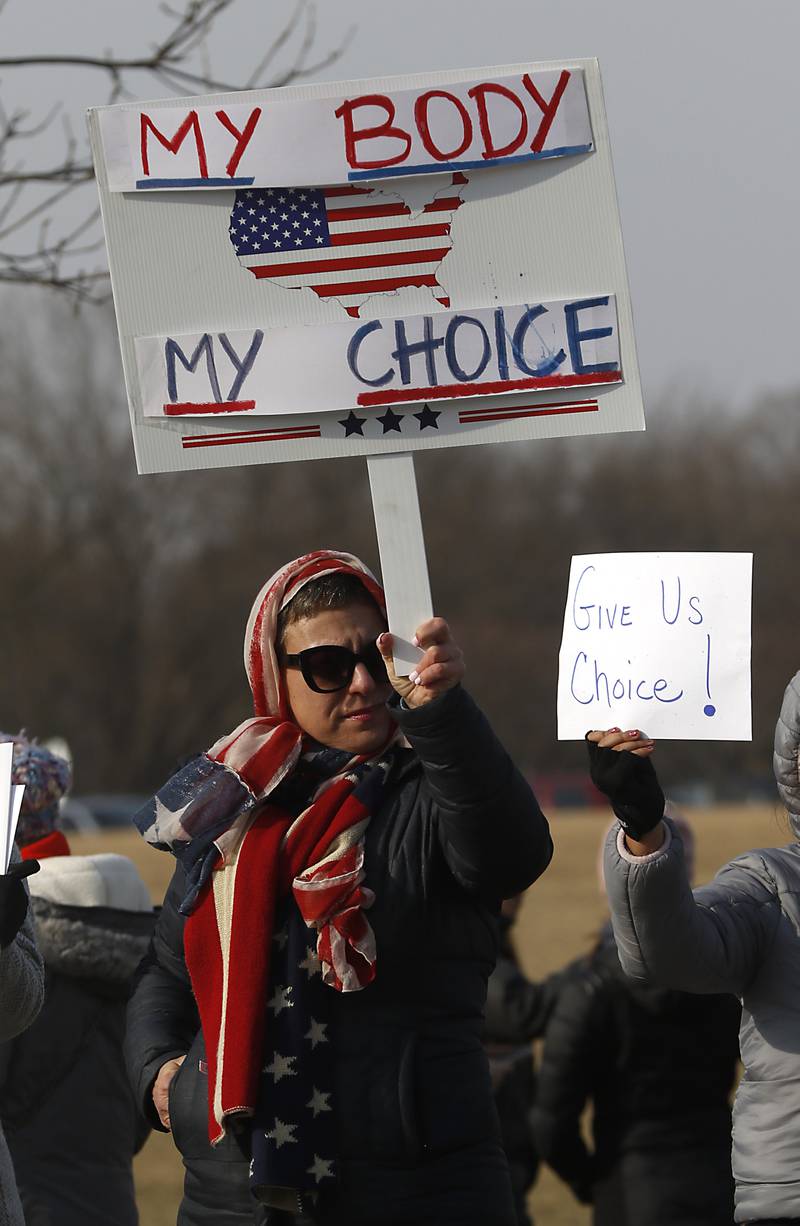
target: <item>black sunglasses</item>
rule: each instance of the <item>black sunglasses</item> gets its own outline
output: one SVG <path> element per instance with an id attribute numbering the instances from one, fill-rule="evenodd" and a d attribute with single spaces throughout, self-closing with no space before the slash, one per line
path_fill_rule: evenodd
<path id="1" fill-rule="evenodd" d="M 287 666 L 299 668 L 308 687 L 316 693 L 332 693 L 346 688 L 351 683 L 357 664 L 364 664 L 375 683 L 389 683 L 383 658 L 375 643 L 368 645 L 361 653 L 355 653 L 346 647 L 337 645 L 322 645 L 310 648 L 295 654 L 283 654 L 283 661 Z"/>

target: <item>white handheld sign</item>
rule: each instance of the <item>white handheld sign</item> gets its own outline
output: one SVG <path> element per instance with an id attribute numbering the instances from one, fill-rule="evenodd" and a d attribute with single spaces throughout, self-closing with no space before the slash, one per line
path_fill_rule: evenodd
<path id="1" fill-rule="evenodd" d="M 0 744 L 0 872 L 6 873 L 9 866 L 25 785 L 13 785 L 12 780 L 13 752 L 13 742 L 9 741 Z"/>
<path id="2" fill-rule="evenodd" d="M 572 560 L 559 662 L 558 705 L 558 735 L 561 740 L 583 738 L 588 729 L 642 729 L 649 735 L 668 739 L 747 740 L 751 739 L 750 646 L 752 554 L 712 553 L 632 553 L 576 556 Z"/>

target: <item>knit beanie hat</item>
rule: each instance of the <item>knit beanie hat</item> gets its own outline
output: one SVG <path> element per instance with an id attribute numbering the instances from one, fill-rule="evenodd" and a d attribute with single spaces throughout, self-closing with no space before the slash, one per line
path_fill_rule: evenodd
<path id="1" fill-rule="evenodd" d="M 59 802 L 70 786 L 71 780 L 71 769 L 68 762 L 27 737 L 24 732 L 12 735 L 0 731 L 0 743 L 13 742 L 12 783 L 25 786 L 16 836 L 16 840 L 20 846 L 39 840 L 52 832 L 57 824 Z"/>

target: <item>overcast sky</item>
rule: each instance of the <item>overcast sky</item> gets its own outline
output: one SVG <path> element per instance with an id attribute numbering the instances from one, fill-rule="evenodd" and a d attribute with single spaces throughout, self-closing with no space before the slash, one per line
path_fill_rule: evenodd
<path id="1" fill-rule="evenodd" d="M 331 79 L 597 55 L 603 77 L 644 388 L 647 399 L 670 388 L 699 388 L 732 404 L 743 403 L 759 390 L 799 387 L 796 290 L 800 252 L 797 53 L 800 37 L 800 0 L 673 0 L 669 5 L 637 0 L 426 0 L 319 0 L 319 50 L 331 48 L 351 24 L 355 30 L 338 62 L 318 75 Z M 162 27 L 154 0 L 37 0 L 9 0 L 2 14 L 3 54 L 56 51 L 140 53 Z M 214 74 L 236 85 L 246 78 L 291 5 L 284 0 L 238 0 L 231 16 L 215 29 L 209 48 Z M 105 102 L 104 83 L 96 74 L 66 75 L 50 71 L 2 76 L 4 106 L 61 103 L 82 137 L 84 107 Z"/>

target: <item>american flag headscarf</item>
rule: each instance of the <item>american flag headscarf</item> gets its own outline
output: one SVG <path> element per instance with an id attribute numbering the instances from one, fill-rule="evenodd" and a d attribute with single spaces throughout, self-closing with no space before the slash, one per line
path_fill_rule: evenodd
<path id="1" fill-rule="evenodd" d="M 247 626 L 244 645 L 244 663 L 253 697 L 256 716 L 270 716 L 288 719 L 288 710 L 282 688 L 276 645 L 278 615 L 309 581 L 334 573 L 352 574 L 360 581 L 385 617 L 385 598 L 383 590 L 365 564 L 353 554 L 322 550 L 305 555 L 289 563 L 274 574 L 261 589 L 253 604 Z"/>
<path id="2" fill-rule="evenodd" d="M 137 816 L 136 824 L 149 843 L 172 852 L 187 871 L 189 890 L 180 909 L 186 914 L 185 955 L 207 1048 L 209 1083 L 209 1135 L 213 1144 L 222 1139 L 230 1116 L 255 1116 L 265 1064 L 271 1049 L 267 1015 L 275 918 L 282 900 L 292 895 L 306 925 L 315 932 L 321 982 L 341 992 L 358 991 L 375 979 L 376 967 L 375 939 L 365 913 L 375 897 L 364 885 L 364 836 L 392 763 L 397 735 L 370 759 L 309 743 L 289 712 L 276 650 L 277 616 L 309 581 L 334 573 L 355 575 L 384 614 L 384 592 L 365 565 L 353 555 L 325 550 L 307 554 L 283 567 L 265 584 L 253 604 L 245 638 L 245 665 L 257 713 L 179 771 Z"/>

